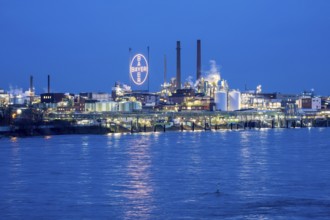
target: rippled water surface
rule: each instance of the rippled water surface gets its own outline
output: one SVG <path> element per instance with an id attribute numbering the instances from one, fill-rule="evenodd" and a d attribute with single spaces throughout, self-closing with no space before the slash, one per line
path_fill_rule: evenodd
<path id="1" fill-rule="evenodd" d="M 0 139 L 0 219 L 7 219 L 330 219 L 330 129 L 304 129 L 277 129 L 238 131 L 175 132 L 140 134 L 60 136 L 25 138 Z"/>

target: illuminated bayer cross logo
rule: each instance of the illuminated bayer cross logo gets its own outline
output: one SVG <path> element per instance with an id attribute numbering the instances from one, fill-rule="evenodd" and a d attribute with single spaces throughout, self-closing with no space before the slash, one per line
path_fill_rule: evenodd
<path id="1" fill-rule="evenodd" d="M 144 55 L 140 54 L 136 54 L 131 61 L 130 66 L 130 74 L 131 78 L 136 85 L 142 85 L 146 80 L 148 76 L 148 64 L 147 60 Z"/>

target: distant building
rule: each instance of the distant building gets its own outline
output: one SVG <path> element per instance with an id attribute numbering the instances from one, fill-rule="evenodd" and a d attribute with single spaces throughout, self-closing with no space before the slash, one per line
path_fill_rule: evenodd
<path id="1" fill-rule="evenodd" d="M 9 97 L 9 104 L 14 105 L 27 105 L 30 101 L 30 95 L 28 91 L 24 92 L 23 93 L 23 89 L 19 88 L 14 88 L 16 89 L 10 89 L 8 93 Z"/>
<path id="2" fill-rule="evenodd" d="M 104 101 L 111 101 L 112 99 L 111 94 L 100 92 L 97 93 L 93 92 L 85 92 L 83 93 L 79 93 L 80 97 L 91 100 Z"/>
<path id="3" fill-rule="evenodd" d="M 75 112 L 75 107 L 69 106 L 60 106 L 59 108 L 58 106 L 56 110 L 58 110 L 56 111 L 62 113 Z"/>
<path id="4" fill-rule="evenodd" d="M 330 97 L 321 97 L 321 109 L 330 109 Z"/>
<path id="5" fill-rule="evenodd" d="M 157 105 L 159 104 L 160 99 L 158 94 L 146 92 L 133 92 L 130 94 L 128 94 L 124 97 L 134 97 L 136 101 L 141 102 L 142 104 L 142 108 L 153 108 Z"/>
<path id="6" fill-rule="evenodd" d="M 215 110 L 215 106 L 214 99 L 208 96 L 197 96 L 183 103 L 182 102 L 181 110 L 184 111 L 211 111 Z"/>
<path id="7" fill-rule="evenodd" d="M 241 108 L 244 109 L 249 109 L 251 108 L 260 110 L 275 109 L 281 108 L 281 104 L 280 100 L 277 99 L 277 94 L 275 93 L 264 93 L 246 92 L 242 92 L 241 95 Z"/>
<path id="8" fill-rule="evenodd" d="M 9 94 L 5 93 L 6 92 L 2 89 L 0 89 L 0 107 L 7 106 L 9 103 L 10 97 L 9 99 Z"/>
<path id="9" fill-rule="evenodd" d="M 181 108 L 180 106 L 175 104 L 171 104 L 163 103 L 163 104 L 156 106 L 155 109 L 158 110 L 163 111 L 176 112 L 182 109 Z"/>
<path id="10" fill-rule="evenodd" d="M 295 95 L 288 94 L 274 93 L 257 93 L 253 92 L 242 92 L 241 98 L 242 97 L 241 105 L 242 109 L 249 109 L 251 108 L 259 110 L 267 110 L 282 111 L 289 114 L 295 114 L 297 108 L 296 105 L 297 96 Z"/>
<path id="11" fill-rule="evenodd" d="M 297 100 L 298 109 L 299 108 L 305 110 L 311 110 L 316 111 L 321 109 L 321 98 L 319 97 L 303 97 Z"/>
<path id="12" fill-rule="evenodd" d="M 64 93 L 44 93 L 40 95 L 41 99 L 41 103 L 58 103 L 63 101 L 65 97 L 66 97 Z"/>
<path id="13" fill-rule="evenodd" d="M 169 97 L 169 104 L 177 104 L 181 105 L 184 102 L 192 101 L 195 96 L 195 90 L 193 89 L 178 89 L 177 92 L 172 94 L 173 95 Z"/>
<path id="14" fill-rule="evenodd" d="M 74 107 L 76 112 L 84 112 L 85 110 L 85 99 L 80 97 L 78 94 L 76 97 L 75 95 L 74 102 Z"/>

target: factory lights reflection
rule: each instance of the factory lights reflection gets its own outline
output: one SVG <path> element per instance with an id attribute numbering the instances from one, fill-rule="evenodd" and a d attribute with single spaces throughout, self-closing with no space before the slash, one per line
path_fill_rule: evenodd
<path id="1" fill-rule="evenodd" d="M 151 160 L 149 140 L 150 136 L 143 136 L 139 139 L 132 139 L 129 145 L 131 149 L 128 150 L 129 154 L 128 157 L 129 157 L 126 168 L 127 176 L 128 174 L 127 189 L 123 192 L 123 196 L 127 198 L 129 204 L 134 204 L 133 209 L 127 209 L 125 214 L 127 218 L 133 218 L 137 216 L 142 216 L 147 219 L 152 210 L 153 205 L 152 204 L 153 198 L 152 194 L 154 190 L 150 175 L 151 175 L 150 167 L 151 165 Z"/>

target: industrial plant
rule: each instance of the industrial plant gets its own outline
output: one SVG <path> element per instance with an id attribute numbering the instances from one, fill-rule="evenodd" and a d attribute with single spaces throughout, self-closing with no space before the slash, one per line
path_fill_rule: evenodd
<path id="1" fill-rule="evenodd" d="M 305 91 L 300 94 L 263 93 L 261 84 L 254 89 L 241 91 L 230 87 L 228 82 L 222 78 L 215 61 L 210 61 L 210 70 L 202 75 L 201 64 L 202 50 L 201 40 L 197 40 L 196 63 L 196 79 L 189 78 L 185 83 L 181 79 L 181 41 L 176 41 L 176 76 L 167 81 L 166 55 L 164 58 L 164 81 L 158 92 L 151 92 L 147 89 L 132 89 L 132 86 L 118 82 L 114 83 L 111 93 L 89 92 L 82 92 L 78 94 L 68 93 L 56 93 L 51 91 L 51 76 L 47 75 L 47 92 L 38 95 L 34 89 L 33 76 L 30 76 L 30 85 L 27 91 L 11 87 L 8 92 L 0 88 L 0 135 L 43 135 L 63 133 L 99 133 L 155 131 L 160 130 L 190 130 L 201 129 L 205 130 L 220 129 L 240 129 L 270 127 L 288 127 L 328 126 L 328 118 L 330 114 L 330 97 L 322 97 L 315 95 L 313 91 Z M 129 71 L 130 75 L 130 81 L 134 83 L 134 87 L 144 88 L 149 79 L 149 60 L 142 54 L 136 54 L 130 61 Z"/>

